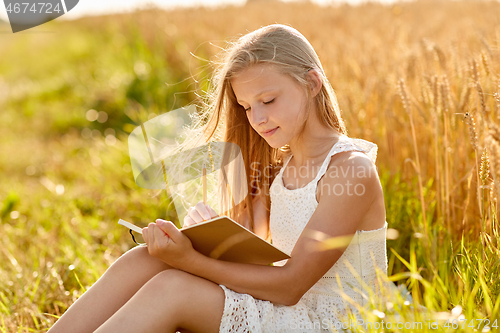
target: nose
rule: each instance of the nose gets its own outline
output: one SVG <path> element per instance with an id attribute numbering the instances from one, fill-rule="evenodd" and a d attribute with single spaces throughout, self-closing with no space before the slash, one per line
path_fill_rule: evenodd
<path id="1" fill-rule="evenodd" d="M 268 118 L 267 115 L 263 109 L 258 106 L 254 107 L 252 107 L 249 113 L 249 120 L 252 126 L 257 127 L 263 124 L 267 123 Z"/>

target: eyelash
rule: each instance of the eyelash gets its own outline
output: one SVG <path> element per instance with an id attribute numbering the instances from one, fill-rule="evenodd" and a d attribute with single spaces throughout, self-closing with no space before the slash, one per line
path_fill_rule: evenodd
<path id="1" fill-rule="evenodd" d="M 267 105 L 272 103 L 272 101 L 273 103 L 275 99 L 273 97 L 273 99 L 267 102 L 263 102 L 263 104 Z M 251 108 L 246 108 L 248 109 L 243 109 L 248 112 L 250 109 Z"/>

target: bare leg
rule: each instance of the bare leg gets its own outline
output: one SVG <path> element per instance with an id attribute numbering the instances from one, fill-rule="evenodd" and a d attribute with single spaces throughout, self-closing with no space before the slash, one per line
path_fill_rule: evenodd
<path id="1" fill-rule="evenodd" d="M 102 277 L 71 306 L 48 332 L 53 333 L 62 332 L 83 333 L 88 333 L 93 332 L 107 320 L 119 309 L 146 283 L 157 274 L 171 267 L 157 258 L 150 256 L 146 247 L 142 246 L 133 249 L 124 254 L 114 263 L 109 268 Z"/>
<path id="2" fill-rule="evenodd" d="M 225 297 L 224 292 L 217 284 L 203 278 L 175 269 L 171 269 L 158 274 L 141 288 L 129 301 L 94 333 L 126 333 L 131 332 L 135 333 L 172 332 L 183 329 L 191 332 L 214 333 L 219 332 L 224 306 Z"/>

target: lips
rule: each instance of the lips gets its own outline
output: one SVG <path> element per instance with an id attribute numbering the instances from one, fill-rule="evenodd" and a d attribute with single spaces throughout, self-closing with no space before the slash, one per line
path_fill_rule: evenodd
<path id="1" fill-rule="evenodd" d="M 269 136 L 273 134 L 274 134 L 279 127 L 276 127 L 276 128 L 268 130 L 268 131 L 261 132 L 261 134 L 265 136 Z"/>

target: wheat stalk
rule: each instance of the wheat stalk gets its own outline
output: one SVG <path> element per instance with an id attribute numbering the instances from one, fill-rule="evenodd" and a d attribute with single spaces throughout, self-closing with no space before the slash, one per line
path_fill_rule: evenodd
<path id="1" fill-rule="evenodd" d="M 476 81 L 476 89 L 478 93 L 478 103 L 480 107 L 482 116 L 482 122 L 481 120 L 482 125 L 482 129 L 484 133 L 485 125 L 485 120 L 487 119 L 486 110 L 486 106 L 485 102 L 484 93 L 481 85 L 479 81 Z"/>
<path id="2" fill-rule="evenodd" d="M 432 79 L 431 87 L 432 87 L 433 96 L 433 100 L 434 110 L 436 112 L 436 116 L 439 112 L 439 99 L 438 86 L 439 84 L 437 75 L 434 75 Z"/>
<path id="3" fill-rule="evenodd" d="M 423 189 L 420 164 L 418 150 L 417 141 L 411 110 L 411 106 L 408 97 L 404 80 L 403 78 L 399 78 L 399 91 L 405 111 L 407 112 L 409 116 L 414 146 L 416 157 L 416 168 L 419 185 L 421 205 L 422 207 L 422 212 L 424 228 L 426 237 L 428 236 L 426 218 L 426 214 L 425 203 L 423 193 Z"/>
<path id="4" fill-rule="evenodd" d="M 484 208 L 485 210 L 485 188 L 487 188 L 487 185 L 486 185 L 489 173 L 489 163 L 488 154 L 486 149 L 484 149 L 481 157 L 480 174 L 480 178 L 482 182 L 482 187 L 481 185 L 482 193 L 482 218 L 481 222 L 482 226 L 482 235 L 481 240 L 484 247 L 484 237 L 486 232 L 486 218 Z M 484 258 L 484 248 L 483 249 L 483 260 Z"/>
<path id="5" fill-rule="evenodd" d="M 421 102 L 425 105 L 429 104 L 429 99 L 426 87 L 424 84 L 420 84 Z"/>
<path id="6" fill-rule="evenodd" d="M 443 85 L 442 96 L 443 96 L 442 100 L 443 106 L 443 111 L 448 112 L 450 105 L 453 104 L 453 99 L 451 95 L 451 92 L 448 79 L 446 74 L 445 74 L 443 75 L 442 76 L 441 81 Z"/>
<path id="7" fill-rule="evenodd" d="M 490 74 L 490 68 L 489 63 L 487 57 L 487 56 L 484 51 L 482 51 L 481 56 L 482 63 L 484 67 L 487 76 L 491 75 Z"/>
<path id="8" fill-rule="evenodd" d="M 447 68 L 446 57 L 444 53 L 439 46 L 435 45 L 434 44 L 433 48 L 440 64 L 441 67 L 445 72 Z"/>
<path id="9" fill-rule="evenodd" d="M 476 163 L 477 191 L 476 196 L 477 194 L 478 205 L 480 208 L 481 218 L 484 219 L 483 212 L 483 203 L 481 200 L 480 188 L 479 183 L 479 164 L 477 150 L 478 150 L 477 137 L 478 137 L 475 125 L 474 119 L 474 115 L 470 113 L 468 120 L 469 129 L 469 133 L 471 140 L 473 148 L 474 146 Z M 478 103 L 482 113 L 483 117 L 481 119 L 482 134 L 485 132 L 486 110 L 485 106 L 484 95 L 479 79 L 480 79 L 478 65 L 476 59 L 473 58 L 471 62 L 471 72 L 474 84 L 478 93 Z"/>
<path id="10" fill-rule="evenodd" d="M 500 109 L 500 94 L 499 92 L 495 92 L 493 95 L 496 102 L 496 114 L 498 114 Z M 500 120 L 500 119 L 496 119 L 495 118 L 495 113 L 494 113 L 492 118 L 494 119 L 492 120 Z M 500 78 L 499 80 L 498 87 L 500 92 Z M 500 118 L 500 116 L 496 116 L 498 117 Z"/>
<path id="11" fill-rule="evenodd" d="M 450 91 L 448 81 L 446 75 L 443 75 L 442 80 L 441 89 L 443 117 L 444 121 L 444 132 L 443 143 L 444 147 L 445 181 L 444 183 L 445 187 L 444 194 L 445 192 L 445 200 L 444 198 L 446 213 L 446 223 L 448 232 L 451 232 L 450 227 L 450 205 L 449 201 L 450 193 L 449 171 L 448 144 L 448 126 L 449 128 L 448 119 L 448 102 L 450 99 Z"/>
<path id="12" fill-rule="evenodd" d="M 489 168 L 493 179 L 490 188 L 490 196 L 492 204 L 495 206 L 495 212 L 498 212 L 497 206 L 498 202 L 498 197 L 500 194 L 500 128 L 495 124 L 489 121 L 488 126 L 489 129 L 485 139 L 485 144 L 488 151 L 489 159 Z"/>
<path id="13" fill-rule="evenodd" d="M 471 71 L 474 82 L 478 82 L 479 80 L 479 74 L 477 61 L 474 59 L 472 59 L 471 64 Z"/>
<path id="14" fill-rule="evenodd" d="M 407 96 L 404 80 L 400 78 L 399 83 L 399 94 L 401 98 L 405 111 L 409 114 L 411 114 L 411 106 L 409 100 Z"/>
<path id="15" fill-rule="evenodd" d="M 488 136 L 490 140 L 490 142 L 493 146 L 493 150 L 489 152 L 491 157 L 490 161 L 494 162 L 491 164 L 498 165 L 499 167 L 497 168 L 496 169 L 495 173 L 496 171 L 495 177 L 497 182 L 497 184 L 499 180 L 500 182 L 500 127 L 494 123 L 490 121 L 489 126 Z"/>
<path id="16" fill-rule="evenodd" d="M 435 137 L 434 141 L 435 145 L 435 160 L 436 168 L 435 175 L 437 186 L 436 185 L 437 207 L 437 211 L 439 215 L 441 215 L 442 207 L 442 196 L 443 192 L 442 187 L 441 171 L 440 162 L 439 137 L 439 117 L 440 113 L 439 102 L 439 93 L 441 85 L 436 74 L 432 79 L 433 101 L 435 129 Z"/>
<path id="17" fill-rule="evenodd" d="M 471 89 L 472 88 L 468 85 L 466 90 L 465 91 L 462 95 L 460 104 L 459 108 L 459 112 L 462 113 L 463 113 L 470 97 Z"/>
<path id="18" fill-rule="evenodd" d="M 474 112 L 472 110 L 471 112 L 467 112 L 465 115 L 465 120 L 468 126 L 469 132 L 470 143 L 471 143 L 473 149 L 476 150 L 478 149 L 477 140 L 477 134 L 475 126 L 474 116 Z"/>
<path id="19" fill-rule="evenodd" d="M 489 160 L 487 151 L 485 148 L 481 157 L 480 180 L 481 178 L 483 185 L 486 185 L 489 173 Z"/>

